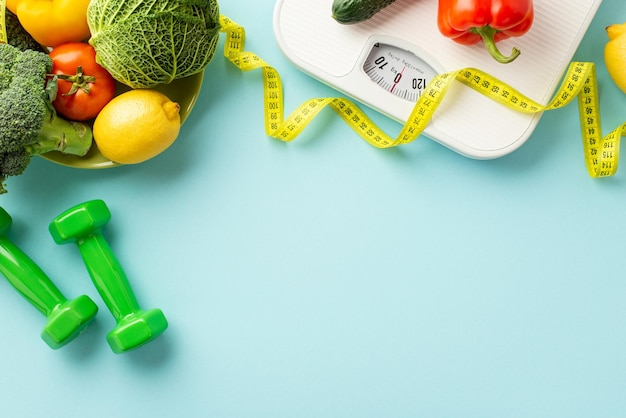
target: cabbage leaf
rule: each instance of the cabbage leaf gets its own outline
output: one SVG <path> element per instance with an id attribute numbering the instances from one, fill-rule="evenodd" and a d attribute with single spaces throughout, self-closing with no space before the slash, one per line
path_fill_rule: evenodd
<path id="1" fill-rule="evenodd" d="M 89 41 L 96 51 L 96 61 L 111 73 L 116 80 L 133 88 L 149 88 L 198 73 L 204 70 L 211 60 L 215 52 L 219 38 L 219 10 L 217 0 L 92 0 L 88 8 L 87 17 L 92 36 Z"/>

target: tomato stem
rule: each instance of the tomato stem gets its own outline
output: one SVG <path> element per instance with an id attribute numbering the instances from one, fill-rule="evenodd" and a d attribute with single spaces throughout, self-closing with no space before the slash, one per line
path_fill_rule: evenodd
<path id="1" fill-rule="evenodd" d="M 78 65 L 76 70 L 76 74 L 73 75 L 61 74 L 56 75 L 59 79 L 73 83 L 72 86 L 68 92 L 62 95 L 68 96 L 75 94 L 79 89 L 88 95 L 90 92 L 90 84 L 95 82 L 96 80 L 95 76 L 84 75 L 83 71 L 82 66 Z"/>

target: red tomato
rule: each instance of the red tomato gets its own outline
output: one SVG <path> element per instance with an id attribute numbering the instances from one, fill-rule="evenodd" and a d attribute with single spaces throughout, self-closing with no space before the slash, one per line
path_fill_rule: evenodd
<path id="1" fill-rule="evenodd" d="M 86 43 L 70 42 L 55 47 L 49 54 L 53 62 L 52 74 L 57 76 L 58 91 L 56 98 L 52 103 L 57 112 L 70 120 L 83 121 L 95 118 L 100 111 L 115 95 L 116 86 L 115 81 L 109 73 L 95 61 L 96 54 L 92 46 Z"/>

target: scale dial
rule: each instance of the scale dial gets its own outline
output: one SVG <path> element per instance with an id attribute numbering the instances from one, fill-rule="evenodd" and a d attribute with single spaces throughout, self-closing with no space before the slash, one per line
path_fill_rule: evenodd
<path id="1" fill-rule="evenodd" d="M 416 102 L 427 85 L 437 74 L 426 62 L 411 52 L 393 45 L 379 42 L 373 44 L 370 51 L 363 64 L 362 69 L 373 82 L 388 92 L 407 101 Z"/>

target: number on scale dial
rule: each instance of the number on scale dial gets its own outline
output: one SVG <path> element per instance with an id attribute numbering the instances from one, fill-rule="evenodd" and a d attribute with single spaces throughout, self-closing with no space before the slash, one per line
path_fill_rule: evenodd
<path id="1" fill-rule="evenodd" d="M 381 43 L 374 43 L 369 54 L 365 60 L 362 68 L 372 81 L 385 90 L 400 98 L 413 102 L 417 101 L 428 83 L 437 74 L 426 62 L 411 52 L 389 44 Z"/>

